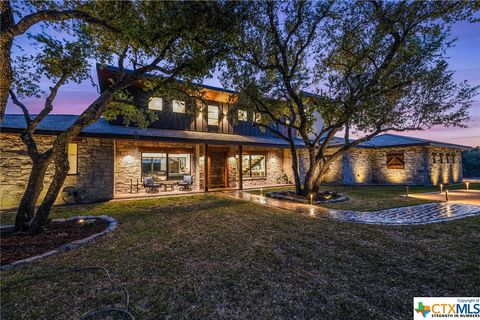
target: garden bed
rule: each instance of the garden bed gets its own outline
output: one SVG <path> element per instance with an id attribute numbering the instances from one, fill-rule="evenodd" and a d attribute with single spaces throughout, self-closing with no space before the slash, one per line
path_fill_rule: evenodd
<path id="1" fill-rule="evenodd" d="M 309 196 L 297 195 L 294 191 L 287 190 L 283 191 L 275 191 L 266 193 L 266 196 L 277 199 L 297 202 L 311 204 L 309 203 L 318 204 L 322 204 L 343 202 L 348 201 L 349 197 L 341 193 L 338 193 L 334 191 L 330 191 L 318 192 L 316 199 L 314 196 L 312 201 Z"/>
<path id="2" fill-rule="evenodd" d="M 50 222 L 42 233 L 35 235 L 27 234 L 20 232 L 16 232 L 12 226 L 6 227 L 1 227 L 0 232 L 1 242 L 0 247 L 1 253 L 0 264 L 3 270 L 6 267 L 24 263 L 38 259 L 42 257 L 68 250 L 87 242 L 100 235 L 113 229 L 116 224 L 116 220 L 108 217 L 77 217 L 69 219 L 60 219 Z"/>

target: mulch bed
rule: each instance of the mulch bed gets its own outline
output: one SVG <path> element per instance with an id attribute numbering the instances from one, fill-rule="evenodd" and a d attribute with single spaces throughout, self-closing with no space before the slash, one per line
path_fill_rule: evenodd
<path id="1" fill-rule="evenodd" d="M 83 239 L 107 229 L 109 223 L 102 219 L 89 219 L 79 224 L 79 220 L 59 221 L 54 221 L 48 224 L 44 231 L 37 235 L 33 235 L 17 232 L 12 228 L 4 228 L 0 230 L 0 265 L 8 264 L 13 262 L 19 260 L 42 254 L 55 249 L 64 244 Z"/>

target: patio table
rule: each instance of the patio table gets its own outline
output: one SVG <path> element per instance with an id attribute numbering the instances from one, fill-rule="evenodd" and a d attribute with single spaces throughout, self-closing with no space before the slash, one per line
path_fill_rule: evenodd
<path id="1" fill-rule="evenodd" d="M 177 181 L 164 181 L 160 182 L 160 187 L 163 187 L 165 192 L 166 190 L 167 192 L 167 188 L 170 188 L 171 191 L 174 191 L 174 187 L 179 184 L 178 183 Z"/>

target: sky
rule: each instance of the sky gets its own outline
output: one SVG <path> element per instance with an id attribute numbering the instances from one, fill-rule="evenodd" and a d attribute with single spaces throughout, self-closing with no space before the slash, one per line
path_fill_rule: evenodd
<path id="1" fill-rule="evenodd" d="M 448 49 L 447 54 L 449 58 L 449 68 L 455 72 L 455 80 L 459 82 L 466 80 L 472 85 L 480 85 L 480 23 L 459 22 L 454 25 L 452 31 L 452 37 L 457 38 L 455 46 Z M 421 131 L 414 131 L 399 133 L 398 134 L 458 144 L 470 146 L 480 146 L 480 94 L 475 97 L 470 109 L 471 122 L 466 123 L 467 128 L 455 128 L 435 127 Z M 54 103 L 52 114 L 79 114 L 92 102 L 98 97 L 97 87 L 92 86 L 91 81 L 85 81 L 80 84 L 70 83 L 62 86 Z M 23 100 L 32 115 L 37 113 L 43 108 L 44 98 L 32 98 Z M 30 41 L 25 35 L 14 40 L 13 56 L 19 54 L 18 46 L 25 48 L 25 52 L 29 52 Z M 221 87 L 220 82 L 216 76 L 209 79 L 205 79 L 203 83 Z M 20 113 L 20 109 L 9 102 L 7 106 L 7 113 Z M 92 66 L 91 77 L 97 82 L 96 67 Z M 46 80 L 41 85 L 46 91 L 51 84 Z M 33 28 L 33 32 L 40 31 Z"/>

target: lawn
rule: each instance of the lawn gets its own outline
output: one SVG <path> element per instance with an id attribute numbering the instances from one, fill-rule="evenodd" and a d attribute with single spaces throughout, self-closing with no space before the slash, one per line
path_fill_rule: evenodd
<path id="1" fill-rule="evenodd" d="M 51 217 L 65 217 L 80 214 L 109 214 L 121 222 L 116 231 L 90 245 L 29 265 L 1 273 L 1 319 L 77 319 L 87 311 L 125 300 L 120 292 L 110 292 L 108 279 L 99 272 L 61 273 L 64 269 L 91 266 L 107 267 L 115 282 L 124 284 L 130 296 L 130 310 L 136 319 L 309 319 L 411 319 L 413 310 L 413 296 L 475 296 L 480 286 L 480 254 L 480 217 L 430 225 L 388 227 L 360 225 L 313 218 L 288 211 L 235 200 L 222 195 L 209 194 L 182 197 L 108 203 L 70 208 L 56 208 Z M 47 274 L 55 276 L 45 279 L 26 280 L 8 288 L 9 284 L 32 276 L 39 277 Z M 2 224 L 13 220 L 13 215 L 3 213 Z"/>
<path id="2" fill-rule="evenodd" d="M 406 191 L 406 186 L 346 186 L 328 185 L 320 187 L 320 191 L 333 190 L 346 194 L 350 197 L 350 201 L 341 203 L 323 204 L 320 206 L 335 209 L 365 211 L 381 210 L 384 209 L 422 204 L 432 202 L 431 200 L 427 200 L 405 197 Z M 410 194 L 417 193 L 434 192 L 439 190 L 439 187 L 433 186 L 411 186 L 409 189 Z M 283 187 L 281 188 L 276 188 L 248 191 L 257 194 L 264 194 L 270 191 L 289 190 L 294 190 L 290 187 Z M 462 189 L 466 188 L 464 184 L 453 184 L 447 187 L 449 190 Z M 480 184 L 470 184 L 470 189 L 475 189 L 480 190 Z"/>

